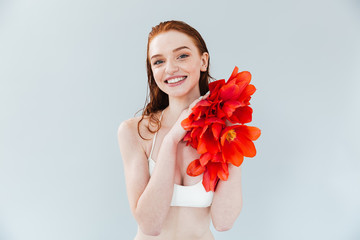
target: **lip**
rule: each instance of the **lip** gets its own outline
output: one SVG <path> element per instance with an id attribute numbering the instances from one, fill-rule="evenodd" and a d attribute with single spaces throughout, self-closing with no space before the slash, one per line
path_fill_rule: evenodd
<path id="1" fill-rule="evenodd" d="M 173 77 L 168 78 L 165 80 L 165 84 L 170 87 L 175 87 L 180 85 L 185 82 L 185 81 L 187 78 L 187 76 L 175 76 Z M 170 83 L 166 81 L 176 78 L 182 78 L 185 77 L 184 79 L 174 83 Z"/>
<path id="2" fill-rule="evenodd" d="M 175 75 L 177 76 L 173 76 L 165 79 L 166 84 L 168 81 L 169 80 L 176 78 L 188 77 L 185 75 Z"/>

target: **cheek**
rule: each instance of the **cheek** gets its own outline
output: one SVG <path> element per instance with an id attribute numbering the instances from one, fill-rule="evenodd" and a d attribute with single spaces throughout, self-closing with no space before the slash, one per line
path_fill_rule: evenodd
<path id="1" fill-rule="evenodd" d="M 199 61 L 191 61 L 193 62 L 189 62 L 187 70 L 188 69 L 193 75 L 197 76 L 197 74 L 200 78 L 200 69 L 201 71 L 200 66 L 201 68 L 200 63 Z"/>
<path id="2" fill-rule="evenodd" d="M 161 79 L 161 71 L 159 71 L 159 68 L 155 68 L 157 69 L 152 69 L 153 75 L 155 79 L 156 83 L 157 82 Z"/>
<path id="3" fill-rule="evenodd" d="M 200 64 L 201 64 L 200 60 L 196 59 L 197 60 L 194 60 L 190 62 L 189 61 L 189 65 L 188 63 L 190 69 L 194 72 L 196 71 L 200 71 L 200 66 L 201 68 Z"/>
<path id="4" fill-rule="evenodd" d="M 152 70 L 156 85 L 163 91 L 164 91 L 164 84 L 162 80 L 163 80 L 163 76 L 164 72 L 161 68 L 157 68 Z"/>

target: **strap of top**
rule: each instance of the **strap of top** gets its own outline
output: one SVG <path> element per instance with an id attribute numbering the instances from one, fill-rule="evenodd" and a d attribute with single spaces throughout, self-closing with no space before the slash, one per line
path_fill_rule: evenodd
<path id="1" fill-rule="evenodd" d="M 155 144 L 155 141 L 157 136 L 158 130 L 155 134 L 153 139 L 151 151 L 149 156 L 150 160 L 151 158 Z M 163 110 L 160 117 L 159 121 L 161 121 L 163 114 L 164 110 Z"/>

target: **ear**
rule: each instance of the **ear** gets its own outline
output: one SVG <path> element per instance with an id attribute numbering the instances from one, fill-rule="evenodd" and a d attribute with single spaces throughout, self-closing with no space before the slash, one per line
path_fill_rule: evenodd
<path id="1" fill-rule="evenodd" d="M 204 52 L 201 56 L 201 64 L 200 71 L 205 72 L 206 72 L 206 71 L 208 68 L 208 62 L 209 54 L 206 52 Z"/>

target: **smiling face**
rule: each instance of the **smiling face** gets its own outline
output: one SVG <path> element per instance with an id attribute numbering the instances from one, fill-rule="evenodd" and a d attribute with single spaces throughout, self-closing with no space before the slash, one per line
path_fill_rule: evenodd
<path id="1" fill-rule="evenodd" d="M 195 98 L 200 96 L 199 81 L 200 75 L 200 71 L 206 71 L 208 63 L 208 52 L 205 52 L 201 54 L 191 38 L 187 35 L 178 31 L 170 30 L 171 31 L 164 32 L 154 37 L 149 46 L 149 58 L 154 78 L 156 83 L 161 90 L 169 95 L 169 97 L 185 97 Z"/>

